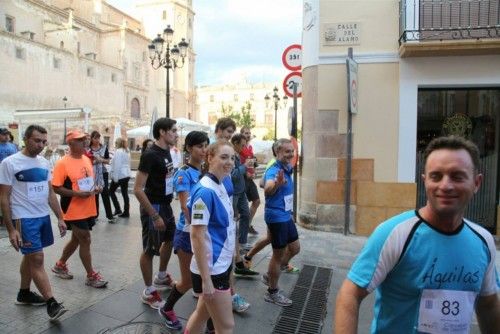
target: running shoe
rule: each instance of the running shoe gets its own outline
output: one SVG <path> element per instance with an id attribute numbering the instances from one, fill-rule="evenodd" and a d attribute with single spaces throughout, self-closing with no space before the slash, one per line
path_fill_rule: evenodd
<path id="1" fill-rule="evenodd" d="M 182 329 L 182 325 L 180 321 L 178 319 L 176 315 L 174 310 L 168 311 L 164 311 L 163 308 L 158 308 L 158 312 L 163 318 L 165 322 L 166 327 L 170 329 L 176 330 L 180 330 Z"/>
<path id="2" fill-rule="evenodd" d="M 61 303 L 54 302 L 47 306 L 47 314 L 48 314 L 51 321 L 53 321 L 57 319 L 62 315 L 67 312 L 67 311 Z"/>
<path id="3" fill-rule="evenodd" d="M 249 228 L 248 233 L 252 234 L 253 235 L 257 235 L 260 233 L 252 226 L 254 225 L 250 225 Z"/>
<path id="4" fill-rule="evenodd" d="M 250 306 L 251 305 L 247 302 L 246 302 L 244 298 L 237 294 L 234 294 L 232 297 L 232 303 L 233 311 L 239 313 L 241 313 L 247 310 Z"/>
<path id="5" fill-rule="evenodd" d="M 107 220 L 108 218 L 108 223 L 113 224 L 117 222 L 117 221 L 116 217 L 108 217 Z"/>
<path id="6" fill-rule="evenodd" d="M 290 264 L 285 265 L 287 266 L 282 266 L 281 268 L 281 272 L 286 273 L 299 273 L 300 271 L 300 269 Z"/>
<path id="7" fill-rule="evenodd" d="M 235 267 L 234 271 L 235 275 L 242 276 L 255 276 L 259 275 L 259 272 L 254 271 L 249 268 L 244 267 L 242 268 Z"/>
<path id="8" fill-rule="evenodd" d="M 155 275 L 153 283 L 154 287 L 161 290 L 173 288 L 176 282 L 174 281 L 169 273 L 167 273 L 164 279 L 159 278 L 158 274 Z"/>
<path id="9" fill-rule="evenodd" d="M 55 273 L 56 276 L 63 279 L 73 279 L 73 274 L 70 272 L 69 271 L 66 263 L 60 263 L 58 260 L 52 269 L 51 269 L 53 273 Z"/>
<path id="10" fill-rule="evenodd" d="M 261 278 L 262 283 L 263 283 L 267 286 L 269 286 L 269 278 L 267 273 L 264 273 Z"/>
<path id="11" fill-rule="evenodd" d="M 278 292 L 273 293 L 269 293 L 269 291 L 266 291 L 264 298 L 267 302 L 273 303 L 277 305 L 286 307 L 292 305 L 292 300 L 285 296 L 281 290 L 276 291 Z"/>
<path id="12" fill-rule="evenodd" d="M 162 299 L 160 295 L 157 290 L 153 291 L 151 294 L 147 294 L 146 289 L 144 289 L 142 293 L 141 299 L 143 303 L 148 305 L 152 308 L 154 309 L 158 309 L 162 308 L 165 303 Z"/>
<path id="13" fill-rule="evenodd" d="M 86 285 L 96 288 L 105 288 L 108 283 L 108 281 L 105 281 L 99 272 L 93 272 L 90 277 L 88 276 L 87 275 L 86 281 Z"/>
<path id="14" fill-rule="evenodd" d="M 31 291 L 30 291 L 26 293 L 18 292 L 17 298 L 15 304 L 20 305 L 34 305 L 36 306 L 45 305 L 46 303 L 42 296 L 41 296 L 35 292 Z"/>
<path id="15" fill-rule="evenodd" d="M 198 299 L 200 294 L 195 292 L 196 291 L 192 290 L 191 289 L 192 293 L 193 298 L 194 298 Z"/>

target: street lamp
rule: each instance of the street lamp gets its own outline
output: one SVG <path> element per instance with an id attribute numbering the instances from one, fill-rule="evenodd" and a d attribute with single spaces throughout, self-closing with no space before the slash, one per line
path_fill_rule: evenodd
<path id="1" fill-rule="evenodd" d="M 158 69 L 163 66 L 166 70 L 166 117 L 170 118 L 170 91 L 169 70 L 183 67 L 187 53 L 187 49 L 189 45 L 183 37 L 177 46 L 176 44 L 171 47 L 174 31 L 169 24 L 163 33 L 163 39 L 159 33 L 157 36 L 148 47 L 149 55 L 153 69 Z"/>
<path id="2" fill-rule="evenodd" d="M 280 98 L 278 95 L 278 88 L 275 86 L 273 90 L 274 93 L 272 97 L 274 104 L 274 112 L 275 110 L 274 117 L 274 141 L 278 140 L 277 139 L 277 111 L 279 106 Z M 283 107 L 287 107 L 286 106 L 288 98 L 285 94 L 285 96 L 283 96 Z M 264 99 L 266 100 L 266 105 L 267 105 L 270 99 L 271 99 L 267 93 Z"/>

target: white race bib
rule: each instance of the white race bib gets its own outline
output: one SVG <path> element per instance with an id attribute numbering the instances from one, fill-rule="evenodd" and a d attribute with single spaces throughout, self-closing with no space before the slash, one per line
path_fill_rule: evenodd
<path id="1" fill-rule="evenodd" d="M 48 197 L 48 185 L 47 181 L 42 181 L 40 182 L 28 182 L 27 185 L 27 196 L 29 200 L 35 200 L 44 198 L 47 199 Z"/>
<path id="2" fill-rule="evenodd" d="M 477 293 L 470 291 L 442 290 L 425 289 L 422 293 L 419 310 L 418 326 L 417 330 L 422 332 L 434 334 L 440 333 L 461 334 L 469 333 L 470 324 L 472 317 L 474 308 L 474 304 Z"/>
<path id="3" fill-rule="evenodd" d="M 169 177 L 165 179 L 165 195 L 169 195 L 173 193 L 173 177 Z"/>
<path id="4" fill-rule="evenodd" d="M 286 211 L 292 211 L 293 209 L 293 194 L 289 194 L 291 195 L 284 196 L 285 210 Z"/>
<path id="5" fill-rule="evenodd" d="M 94 181 L 93 177 L 87 177 L 77 180 L 77 182 L 80 191 L 91 191 L 94 187 Z"/>

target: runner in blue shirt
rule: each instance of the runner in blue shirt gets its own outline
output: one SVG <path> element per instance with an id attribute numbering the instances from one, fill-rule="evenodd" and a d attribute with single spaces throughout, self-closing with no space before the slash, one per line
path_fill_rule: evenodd
<path id="1" fill-rule="evenodd" d="M 443 137 L 432 140 L 424 153 L 425 165 L 423 177 L 428 203 L 418 210 L 403 213 L 384 222 L 375 229 L 351 269 L 338 294 L 336 306 L 335 327 L 337 333 L 356 333 L 360 302 L 371 292 L 377 290 L 371 333 L 469 333 L 474 308 L 482 333 L 500 333 L 500 304 L 498 296 L 499 285 L 495 267 L 496 248 L 491 234 L 478 225 L 464 219 L 465 208 L 479 188 L 483 176 L 479 172 L 479 150 L 473 143 L 458 137 Z"/>
<path id="2" fill-rule="evenodd" d="M 278 282 L 281 270 L 280 269 L 281 263 L 288 263 L 290 259 L 300 251 L 300 245 L 296 228 L 292 213 L 293 207 L 293 186 L 291 161 L 294 155 L 294 148 L 292 142 L 288 139 L 278 139 L 275 146 L 276 162 L 265 172 L 264 179 L 265 207 L 265 220 L 270 234 L 273 251 L 272 257 L 269 263 L 268 272 L 264 277 L 265 283 L 269 286 L 265 296 L 266 301 L 282 306 L 290 306 L 292 302 L 278 287 Z"/>
<path id="3" fill-rule="evenodd" d="M 159 309 L 159 314 L 163 317 L 168 328 L 178 330 L 182 329 L 182 325 L 178 319 L 173 309 L 175 304 L 192 286 L 191 281 L 190 264 L 192 257 L 192 251 L 190 239 L 190 216 L 188 206 L 191 190 L 198 182 L 200 177 L 202 164 L 206 158 L 207 148 L 209 141 L 207 134 L 200 131 L 192 131 L 185 137 L 185 150 L 189 155 L 189 162 L 185 165 L 179 168 L 175 174 L 173 183 L 175 192 L 177 193 L 180 202 L 181 210 L 174 237 L 173 248 L 179 259 L 179 264 L 181 276 L 180 281 L 176 282 L 169 295 L 164 306 Z"/>
<path id="4" fill-rule="evenodd" d="M 218 141 L 209 146 L 207 155 L 208 173 L 200 179 L 199 183 L 193 187 L 188 207 L 191 213 L 191 240 L 194 257 L 192 259 L 190 268 L 192 275 L 193 291 L 200 294 L 196 309 L 190 317 L 186 326 L 186 333 L 201 333 L 206 322 L 211 316 L 217 334 L 232 333 L 234 325 L 230 284 L 230 276 L 235 245 L 235 224 L 233 218 L 233 212 L 232 201 L 223 182 L 224 178 L 228 176 L 234 166 L 234 151 L 231 145 L 226 141 Z"/>

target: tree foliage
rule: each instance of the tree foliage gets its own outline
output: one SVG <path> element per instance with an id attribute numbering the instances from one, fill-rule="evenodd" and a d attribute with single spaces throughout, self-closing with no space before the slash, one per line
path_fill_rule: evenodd
<path id="1" fill-rule="evenodd" d="M 222 117 L 229 117 L 233 119 L 236 123 L 238 127 L 248 127 L 252 128 L 255 127 L 255 121 L 252 116 L 252 107 L 251 102 L 247 101 L 244 106 L 242 106 L 240 111 L 234 111 L 233 105 L 224 105 L 224 102 L 221 106 L 221 110 L 220 110 Z"/>

